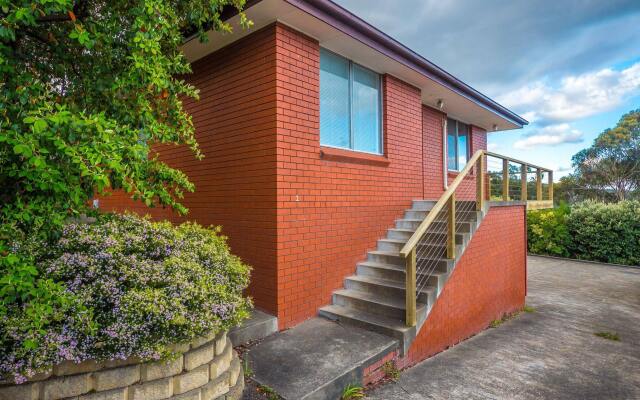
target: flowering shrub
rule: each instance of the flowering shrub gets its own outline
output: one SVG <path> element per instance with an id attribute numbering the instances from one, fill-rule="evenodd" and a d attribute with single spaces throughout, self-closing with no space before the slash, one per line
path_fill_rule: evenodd
<path id="1" fill-rule="evenodd" d="M 36 239 L 14 244 L 14 250 L 21 254 L 31 254 L 39 273 L 49 278 L 69 297 L 62 314 L 44 329 L 33 329 L 31 324 L 22 324 L 23 320 L 32 319 L 24 313 L 38 311 L 25 309 L 17 304 L 4 304 L 7 317 L 0 324 L 2 351 L 0 355 L 0 375 L 13 375 L 16 382 L 22 382 L 28 376 L 65 360 L 80 362 L 89 359 L 125 359 L 132 356 L 145 360 L 165 358 L 171 354 L 169 345 L 187 341 L 212 331 L 226 330 L 247 317 L 250 303 L 241 293 L 248 286 L 249 268 L 231 253 L 219 229 L 206 229 L 194 223 L 185 223 L 175 228 L 170 222 L 155 222 L 131 214 L 121 215 L 100 215 L 95 223 L 71 223 L 65 226 L 60 237 L 51 243 Z"/>

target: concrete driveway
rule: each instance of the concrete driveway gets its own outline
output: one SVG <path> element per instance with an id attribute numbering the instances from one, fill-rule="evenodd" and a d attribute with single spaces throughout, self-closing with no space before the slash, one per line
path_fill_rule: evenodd
<path id="1" fill-rule="evenodd" d="M 524 313 L 494 329 L 489 329 L 462 343 L 403 372 L 398 383 L 386 385 L 369 394 L 368 398 L 389 400 L 452 399 L 640 399 L 640 269 L 558 260 L 529 256 L 527 304 L 535 308 L 534 313 Z M 619 334 L 620 341 L 609 340 L 593 335 L 601 330 Z"/>

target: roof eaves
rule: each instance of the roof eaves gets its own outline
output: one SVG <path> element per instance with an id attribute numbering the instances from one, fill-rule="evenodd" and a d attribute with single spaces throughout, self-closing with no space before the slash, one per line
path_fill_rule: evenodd
<path id="1" fill-rule="evenodd" d="M 335 28 L 414 70 L 433 80 L 482 107 L 491 111 L 519 126 L 527 125 L 528 121 L 476 90 L 402 44 L 366 22 L 357 16 L 330 0 L 283 0 L 288 3 L 331 25 Z"/>

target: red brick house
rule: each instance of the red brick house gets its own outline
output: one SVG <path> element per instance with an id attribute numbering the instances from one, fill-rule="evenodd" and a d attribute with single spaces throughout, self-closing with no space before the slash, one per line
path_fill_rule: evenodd
<path id="1" fill-rule="evenodd" d="M 548 171 L 528 165 L 521 168 L 527 181 L 532 170 L 537 179 L 536 194 L 512 184 L 520 178 L 508 175 L 508 167 L 519 162 L 486 153 L 487 132 L 520 128 L 528 122 L 329 0 L 264 0 L 250 2 L 246 14 L 255 24 L 249 31 L 238 27 L 228 36 L 211 32 L 208 44 L 188 39 L 182 50 L 194 66 L 190 80 L 200 91 L 201 100 L 185 104 L 193 119 L 205 160 L 195 160 L 187 148 L 158 148 L 161 157 L 186 173 L 198 188 L 183 201 L 190 210 L 188 217 L 206 225 L 222 225 L 233 251 L 254 267 L 250 292 L 257 308 L 276 316 L 281 330 L 320 314 L 400 338 L 409 363 L 425 358 L 485 328 L 492 319 L 523 307 L 526 291 L 526 200 L 534 198 L 533 206 L 548 206 L 551 194 L 543 193 L 541 176 Z M 178 221 L 182 220 L 166 210 L 147 209 L 118 193 L 101 200 L 101 208 L 127 208 Z M 488 179 L 486 164 L 489 157 L 501 164 L 495 179 L 503 177 L 496 195 L 512 201 L 493 202 L 494 174 Z M 237 15 L 229 18 L 236 25 Z"/>

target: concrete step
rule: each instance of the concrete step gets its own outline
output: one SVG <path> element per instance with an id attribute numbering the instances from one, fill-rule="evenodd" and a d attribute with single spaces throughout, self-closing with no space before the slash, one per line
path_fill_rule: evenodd
<path id="1" fill-rule="evenodd" d="M 415 231 L 414 229 L 403 229 L 393 228 L 388 230 L 387 234 L 387 238 L 390 239 L 404 240 L 405 242 L 412 236 Z"/>
<path id="2" fill-rule="evenodd" d="M 406 273 L 404 268 L 396 265 L 365 262 L 357 264 L 357 276 L 367 276 L 400 283 L 405 285 L 406 279 Z M 441 289 L 449 275 L 447 269 L 449 263 L 445 260 L 433 260 L 428 264 L 432 271 L 418 270 L 416 273 L 416 278 L 418 282 L 424 282 L 426 279 L 427 285 Z"/>
<path id="3" fill-rule="evenodd" d="M 396 229 L 402 229 L 415 230 L 423 221 L 423 219 L 397 219 L 396 222 Z M 477 224 L 474 222 L 458 220 L 456 222 L 456 232 L 463 233 L 473 232 L 473 227 Z M 437 219 L 431 224 L 430 229 L 437 231 L 443 231 L 447 228 L 447 223 L 441 219 Z"/>
<path id="4" fill-rule="evenodd" d="M 371 293 L 348 289 L 343 289 L 333 292 L 333 304 L 356 309 L 369 313 L 376 314 L 391 318 L 404 320 L 406 313 L 406 303 L 404 299 L 392 298 L 382 298 Z M 427 306 L 418 302 L 417 309 Z"/>
<path id="5" fill-rule="evenodd" d="M 412 205 L 412 209 L 415 210 L 422 210 L 424 211 L 431 210 L 436 203 L 437 203 L 437 201 L 429 200 L 413 200 Z"/>
<path id="6" fill-rule="evenodd" d="M 415 338 L 416 328 L 406 326 L 403 319 L 397 319 L 386 317 L 376 314 L 364 312 L 360 310 L 355 309 L 338 305 L 330 305 L 320 308 L 319 315 L 331 320 L 338 321 L 345 324 L 361 328 L 393 338 L 399 341 L 402 354 L 405 354 L 409 343 Z"/>
<path id="7" fill-rule="evenodd" d="M 404 282 L 382 279 L 377 277 L 362 275 L 354 275 L 345 279 L 345 289 L 350 289 L 375 295 L 381 299 L 390 300 L 401 300 L 405 299 L 406 293 Z M 425 286 L 419 292 L 417 298 L 417 302 L 429 305 L 434 303 L 437 290 L 437 288 L 432 286 Z"/>
<path id="8" fill-rule="evenodd" d="M 339 399 L 346 385 L 361 382 L 366 369 L 396 350 L 398 346 L 398 339 L 356 327 L 351 324 L 337 324 L 324 318 L 312 318 L 292 328 L 272 335 L 247 350 L 244 356 L 254 372 L 252 380 L 272 388 L 285 400 L 300 400 Z"/>
<path id="9" fill-rule="evenodd" d="M 398 252 L 390 251 L 381 251 L 376 250 L 367 252 L 367 260 L 374 262 L 404 266 L 406 262 L 404 257 L 401 256 Z"/>
<path id="10" fill-rule="evenodd" d="M 243 322 L 240 326 L 235 327 L 230 330 L 228 335 L 234 345 L 235 346 L 245 344 L 252 341 L 262 339 L 278 331 L 277 317 L 271 315 L 255 309 L 251 311 L 251 317 Z"/>
<path id="11" fill-rule="evenodd" d="M 379 239 L 377 242 L 377 250 L 386 251 L 399 252 L 405 244 L 407 240 L 397 239 L 390 239 L 387 238 L 383 239 Z"/>
<path id="12" fill-rule="evenodd" d="M 476 221 L 480 218 L 481 212 L 473 210 L 457 210 L 456 215 L 456 219 L 462 221 Z M 410 209 L 405 211 L 404 215 L 404 219 L 419 219 L 423 220 L 431 211 L 417 210 Z M 447 213 L 441 212 L 438 216 L 436 220 L 443 220 L 447 217 Z"/>
<path id="13" fill-rule="evenodd" d="M 419 242 L 416 248 L 417 256 L 427 258 L 442 258 L 446 257 L 447 252 L 447 248 L 446 244 L 442 243 L 437 243 L 435 244 L 427 242 L 428 243 Z M 462 244 L 456 244 L 456 254 L 462 252 L 463 248 Z"/>

